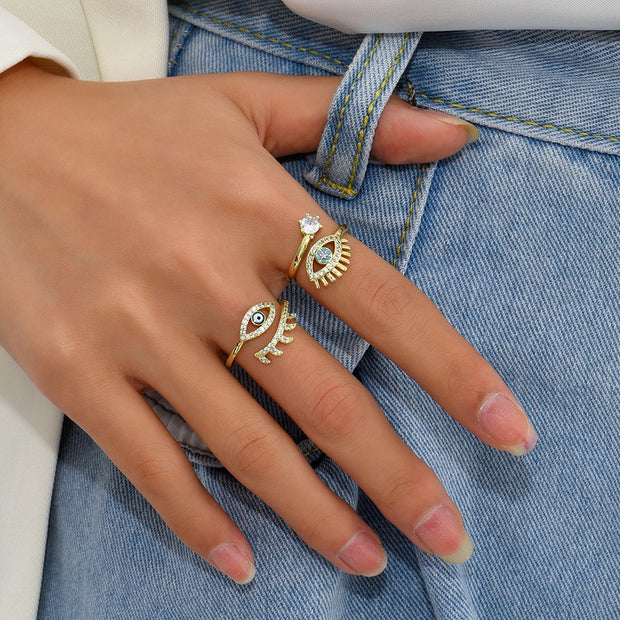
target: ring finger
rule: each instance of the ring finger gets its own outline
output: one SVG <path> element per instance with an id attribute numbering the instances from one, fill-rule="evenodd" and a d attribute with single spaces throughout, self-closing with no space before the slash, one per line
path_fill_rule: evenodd
<path id="1" fill-rule="evenodd" d="M 386 563 L 386 555 L 376 535 L 351 507 L 324 485 L 304 458 L 296 445 L 280 426 L 254 400 L 239 384 L 216 355 L 209 353 L 198 339 L 176 334 L 177 351 L 168 351 L 151 366 L 150 380 L 176 408 L 228 470 L 244 485 L 269 505 L 311 546 L 339 568 L 349 573 L 372 576 L 382 571 Z M 259 366 L 246 345 L 238 357 L 248 356 Z"/>
<path id="2" fill-rule="evenodd" d="M 238 360 L 260 385 L 265 389 L 319 447 L 348 472 L 386 517 L 417 545 L 449 562 L 462 562 L 471 555 L 472 544 L 464 528 L 461 515 L 432 470 L 409 449 L 393 429 L 369 392 L 336 360 L 299 327 L 295 332 L 295 340 L 272 365 L 257 364 L 250 351 L 241 351 Z"/>

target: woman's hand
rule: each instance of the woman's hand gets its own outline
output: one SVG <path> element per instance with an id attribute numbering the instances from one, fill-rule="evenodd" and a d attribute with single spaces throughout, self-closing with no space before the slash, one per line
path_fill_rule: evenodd
<path id="1" fill-rule="evenodd" d="M 277 299 L 287 282 L 287 270 L 300 242 L 298 220 L 307 213 L 320 215 L 325 235 L 338 228 L 273 157 L 316 150 L 338 79 L 246 74 L 213 75 L 117 84 L 84 83 L 47 74 L 25 62 L 0 77 L 0 341 L 53 402 L 91 435 L 186 544 L 234 580 L 245 583 L 254 575 L 252 552 L 242 534 L 201 485 L 185 455 L 139 394 L 147 388 L 156 389 L 171 402 L 234 476 L 276 510 L 314 549 L 347 573 L 377 575 L 387 561 L 379 540 L 357 514 L 320 481 L 289 437 L 226 370 L 223 361 L 238 341 L 240 320 L 252 304 Z M 294 344 L 285 345 L 284 355 L 267 366 L 254 359 L 253 352 L 269 342 L 270 331 L 242 349 L 236 359 L 319 446 L 355 479 L 379 508 L 416 545 L 449 561 L 464 561 L 472 550 L 458 511 L 431 470 L 404 445 L 364 387 L 298 326 Z M 416 379 L 453 417 L 491 446 L 521 454 L 532 447 L 536 436 L 514 397 L 491 367 L 455 332 L 418 288 L 349 235 L 353 259 L 345 277 L 327 288 L 316 289 L 300 268 L 298 284 Z M 471 126 L 394 101 L 386 108 L 375 138 L 373 156 L 391 164 L 442 158 L 460 149 L 471 135 Z M 180 113 L 190 119 L 190 130 L 179 129 Z"/>

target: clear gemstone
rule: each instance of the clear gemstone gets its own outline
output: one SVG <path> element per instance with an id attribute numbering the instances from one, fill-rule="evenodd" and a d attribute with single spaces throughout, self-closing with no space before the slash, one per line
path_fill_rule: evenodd
<path id="1" fill-rule="evenodd" d="M 308 214 L 300 220 L 300 228 L 301 232 L 305 235 L 315 234 L 322 227 L 317 216 L 313 216 Z"/>

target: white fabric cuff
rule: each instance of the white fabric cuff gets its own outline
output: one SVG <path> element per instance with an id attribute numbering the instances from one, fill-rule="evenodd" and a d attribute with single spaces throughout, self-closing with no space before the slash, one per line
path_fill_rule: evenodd
<path id="1" fill-rule="evenodd" d="M 4 9 L 0 7 L 0 73 L 30 57 L 40 66 L 51 72 L 77 77 L 78 73 L 75 65 L 63 54 L 49 43 L 34 30 Z"/>
<path id="2" fill-rule="evenodd" d="M 348 0 L 282 0 L 290 9 L 310 19 L 345 32 L 358 33 L 496 29 L 531 29 L 612 30 L 620 28 L 620 4 L 618 0 L 531 0 L 436 0 Z"/>

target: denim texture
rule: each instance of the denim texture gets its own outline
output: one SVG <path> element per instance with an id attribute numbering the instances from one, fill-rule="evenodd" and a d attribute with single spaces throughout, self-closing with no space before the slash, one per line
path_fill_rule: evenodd
<path id="1" fill-rule="evenodd" d="M 462 511 L 476 548 L 467 564 L 453 567 L 418 550 L 390 525 L 344 472 L 302 435 L 301 431 L 238 369 L 239 377 L 294 438 L 320 477 L 356 509 L 380 535 L 390 558 L 386 572 L 372 580 L 340 573 L 304 545 L 278 517 L 220 467 L 204 445 L 160 396 L 152 392 L 146 397 L 185 448 L 201 480 L 246 534 L 256 554 L 257 578 L 248 586 L 235 586 L 184 547 L 88 437 L 71 423 L 65 423 L 54 494 L 39 617 L 44 618 L 515 618 L 616 618 L 620 616 L 618 451 L 620 386 L 618 310 L 620 173 L 620 37 L 619 33 L 515 32 L 425 33 L 394 91 L 404 96 L 408 81 L 415 85 L 419 105 L 458 115 L 481 126 L 481 139 L 445 161 L 419 166 L 387 166 L 370 160 L 351 201 L 306 183 L 307 190 L 335 220 L 348 223 L 353 234 L 402 271 L 431 297 L 452 324 L 493 364 L 523 404 L 540 436 L 534 453 L 520 459 L 488 448 L 455 423 L 409 378 L 294 285 L 285 292 L 301 324 L 368 386 L 400 436 L 434 469 Z M 344 74 L 361 47 L 377 40 L 342 34 L 298 18 L 277 2 L 190 2 L 171 6 L 170 75 L 248 69 L 312 75 Z M 332 113 L 318 155 L 288 157 L 281 163 L 300 181 L 328 155 L 338 120 Z M 366 110 L 378 86 L 364 82 L 354 89 L 356 109 Z M 338 151 L 338 167 L 352 169 L 356 149 Z M 193 126 L 179 101 L 179 139 Z M 347 128 L 354 136 L 361 120 L 358 113 Z"/>
<path id="2" fill-rule="evenodd" d="M 305 179 L 316 188 L 332 195 L 351 200 L 359 193 L 367 167 L 374 133 L 382 112 L 408 64 L 420 40 L 420 33 L 378 34 L 366 37 L 360 46 L 332 100 L 326 126 L 314 164 L 305 174 Z"/>

